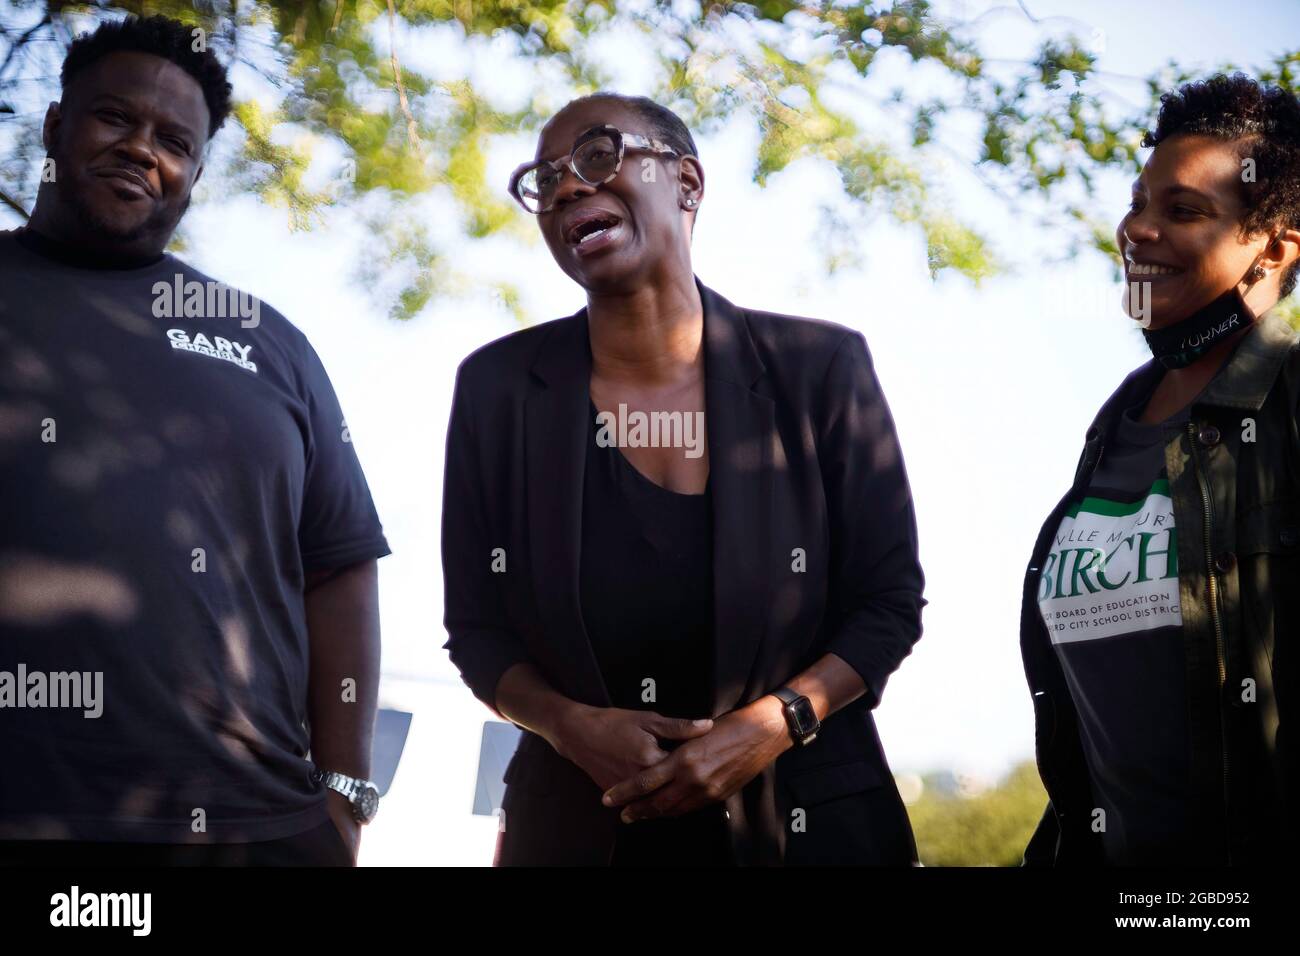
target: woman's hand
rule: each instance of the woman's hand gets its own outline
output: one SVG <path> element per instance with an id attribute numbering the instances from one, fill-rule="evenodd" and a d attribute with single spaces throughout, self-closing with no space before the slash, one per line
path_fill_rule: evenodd
<path id="1" fill-rule="evenodd" d="M 709 733 L 714 721 L 671 718 L 647 711 L 574 705 L 558 724 L 550 742 L 559 754 L 577 765 L 601 788 L 605 789 L 662 761 L 669 755 L 659 745 L 660 739 L 687 740 Z"/>
<path id="2" fill-rule="evenodd" d="M 624 822 L 663 816 L 679 816 L 710 804 L 721 802 L 739 790 L 792 745 L 780 699 L 768 695 L 745 707 L 719 718 L 707 734 L 685 743 L 654 765 L 625 776 L 607 791 L 602 801 L 607 806 L 625 806 L 621 816 Z"/>

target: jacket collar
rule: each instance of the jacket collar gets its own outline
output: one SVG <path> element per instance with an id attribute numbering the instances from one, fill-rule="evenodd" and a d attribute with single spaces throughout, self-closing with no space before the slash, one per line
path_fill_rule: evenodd
<path id="1" fill-rule="evenodd" d="M 1195 403 L 1198 407 L 1212 406 L 1254 411 L 1261 408 L 1288 353 L 1297 341 L 1297 333 L 1271 308 L 1257 319 L 1227 362 L 1218 372 Z M 1088 432 L 1088 439 L 1107 434 L 1120 413 L 1150 393 L 1162 376 L 1164 370 L 1157 360 L 1152 359 L 1129 375 L 1098 412 Z"/>
<path id="2" fill-rule="evenodd" d="M 767 372 L 740 309 L 720 294 L 703 284 L 697 276 L 693 276 L 703 307 L 705 318 L 706 377 L 748 387 L 752 386 Z M 556 323 L 557 328 L 540 346 L 530 371 L 545 385 L 581 382 L 585 388 L 590 381 L 591 355 L 587 332 L 588 310 L 585 306 L 564 322 Z"/>
<path id="3" fill-rule="evenodd" d="M 1261 408 L 1287 355 L 1297 341 L 1297 334 L 1273 309 L 1266 312 L 1258 319 L 1229 361 L 1210 383 L 1202 397 L 1199 404 L 1255 411 Z"/>
<path id="4" fill-rule="evenodd" d="M 770 540 L 776 403 L 758 389 L 767 373 L 751 334 L 745 312 L 695 278 L 704 312 L 706 434 L 709 452 L 713 529 L 714 717 L 767 690 L 750 686 L 751 667 L 766 630 L 771 583 Z M 592 426 L 589 404 L 591 359 L 586 306 L 572 316 L 554 323 L 531 367 L 536 383 L 525 402 L 525 474 L 531 556 L 540 617 L 557 662 L 549 674 L 567 695 L 590 704 L 609 706 L 610 698 L 582 621 L 579 591 L 583 473 Z"/>

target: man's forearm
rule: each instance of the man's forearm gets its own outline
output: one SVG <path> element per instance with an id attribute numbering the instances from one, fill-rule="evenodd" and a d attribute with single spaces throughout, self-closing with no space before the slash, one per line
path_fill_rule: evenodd
<path id="1" fill-rule="evenodd" d="M 365 779 L 369 779 L 371 746 L 376 713 L 380 662 L 380 637 L 377 562 L 372 559 L 337 571 L 315 572 L 308 575 L 305 600 L 310 649 L 309 708 L 312 760 L 319 768 Z"/>

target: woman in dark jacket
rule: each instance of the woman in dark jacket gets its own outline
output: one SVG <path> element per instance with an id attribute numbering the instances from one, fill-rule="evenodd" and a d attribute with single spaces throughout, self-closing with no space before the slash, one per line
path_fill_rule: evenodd
<path id="1" fill-rule="evenodd" d="M 535 157 L 511 177 L 511 193 L 536 219 L 557 264 L 587 292 L 587 305 L 575 315 L 504 337 L 467 357 L 458 372 L 447 446 L 443 530 L 447 648 L 470 688 L 488 707 L 526 731 L 506 774 L 500 864 L 701 865 L 826 862 L 907 865 L 916 860 L 913 836 L 871 718 L 886 681 L 918 639 L 923 598 L 913 507 L 895 430 L 861 334 L 830 323 L 739 308 L 698 281 L 691 268 L 689 237 L 704 194 L 704 172 L 689 132 L 673 113 L 644 98 L 597 94 L 568 103 L 543 129 Z"/>
<path id="2" fill-rule="evenodd" d="M 1235 74 L 1187 85 L 1163 98 L 1156 129 L 1143 142 L 1153 147 L 1115 236 L 1126 266 L 1126 309 L 1141 325 L 1154 359 L 1130 375 L 1103 407 L 1090 429 L 1072 488 L 1043 526 L 1026 577 L 1020 641 L 1036 714 L 1038 763 L 1051 802 L 1025 854 L 1026 864 L 1215 865 L 1290 861 L 1296 853 L 1297 782 L 1295 745 L 1288 743 L 1296 692 L 1289 647 L 1300 621 L 1300 448 L 1296 428 L 1300 359 L 1293 330 L 1270 309 L 1295 288 L 1300 250 L 1300 107 L 1294 95 Z"/>

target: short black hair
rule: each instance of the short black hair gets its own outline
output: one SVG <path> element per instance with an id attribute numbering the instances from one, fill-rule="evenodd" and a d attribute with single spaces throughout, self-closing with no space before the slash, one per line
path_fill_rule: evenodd
<path id="1" fill-rule="evenodd" d="M 1152 148 L 1177 133 L 1199 134 L 1223 140 L 1241 140 L 1241 158 L 1253 158 L 1255 167 L 1255 182 L 1242 182 L 1242 196 L 1247 212 L 1240 226 L 1248 233 L 1267 232 L 1279 224 L 1289 228 L 1300 228 L 1300 98 L 1279 86 L 1264 86 L 1252 78 L 1239 72 L 1231 75 L 1217 74 L 1162 95 L 1156 130 L 1146 132 L 1140 145 Z M 1284 298 L 1295 289 L 1300 268 L 1300 260 L 1283 275 L 1279 293 Z"/>
<path id="2" fill-rule="evenodd" d="M 565 106 L 565 110 L 582 103 L 597 99 L 614 100 L 648 124 L 651 135 L 677 150 L 680 154 L 698 157 L 698 150 L 689 129 L 676 113 L 647 97 L 622 94 L 610 91 L 597 91 L 571 101 Z"/>
<path id="3" fill-rule="evenodd" d="M 597 91 L 569 101 L 555 116 L 575 106 L 594 100 L 609 100 L 618 103 L 646 123 L 650 135 L 676 150 L 681 155 L 699 156 L 696 144 L 686 124 L 671 110 L 645 96 L 622 94 L 610 91 Z M 692 234 L 699 211 L 697 205 L 697 215 L 691 218 Z"/>
<path id="4" fill-rule="evenodd" d="M 121 20 L 101 23 L 93 32 L 80 34 L 71 44 L 62 66 L 61 85 L 64 90 L 78 73 L 110 53 L 119 52 L 140 52 L 154 55 L 172 62 L 194 78 L 201 88 L 210 114 L 209 139 L 216 133 L 230 113 L 232 88 L 225 68 L 210 49 L 194 51 L 193 27 L 163 16 L 157 15 L 144 18 L 129 16 Z"/>

